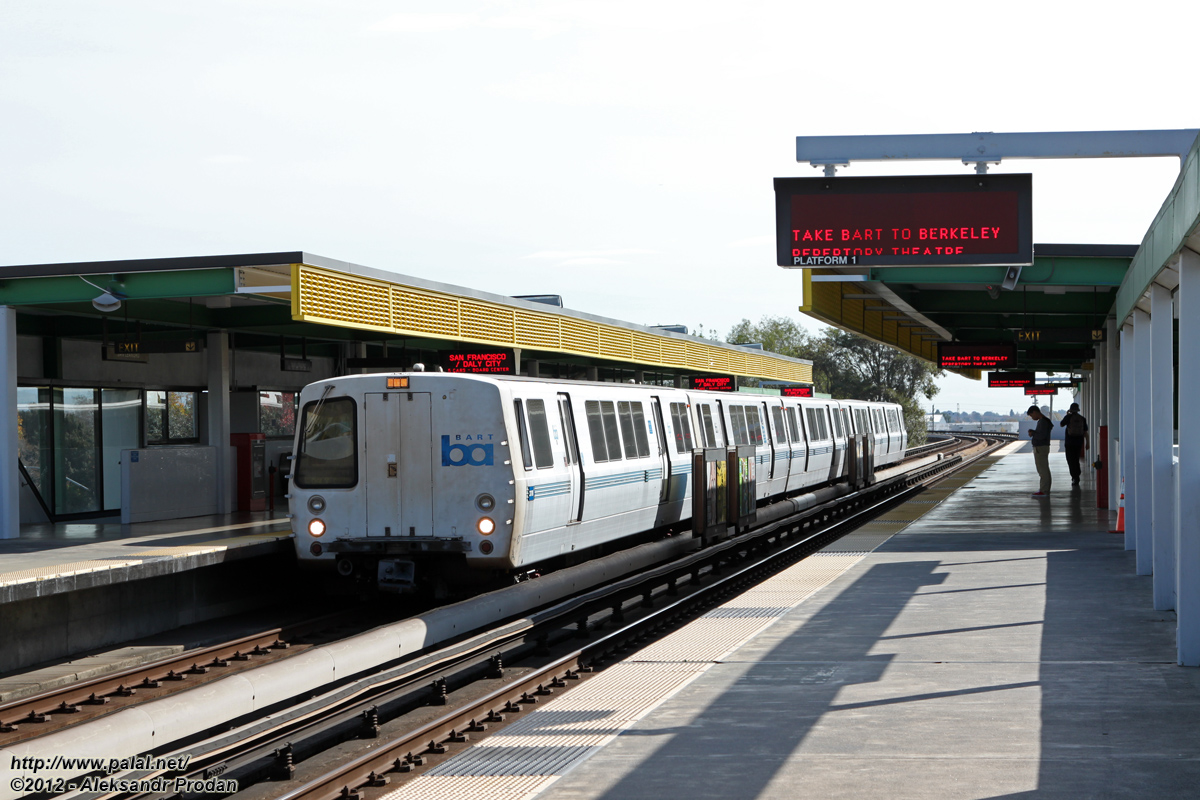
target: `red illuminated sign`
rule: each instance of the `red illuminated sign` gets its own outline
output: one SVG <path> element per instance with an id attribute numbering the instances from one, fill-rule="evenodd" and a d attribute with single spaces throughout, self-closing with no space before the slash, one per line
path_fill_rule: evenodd
<path id="1" fill-rule="evenodd" d="M 988 375 L 988 384 L 989 388 L 1022 388 L 1035 382 L 1035 372 L 1019 372 L 1011 371 L 1009 372 L 990 372 Z"/>
<path id="2" fill-rule="evenodd" d="M 729 392 L 736 391 L 736 380 L 731 376 L 694 376 L 691 380 L 691 389 L 701 391 L 724 391 Z"/>
<path id="3" fill-rule="evenodd" d="M 810 386 L 803 386 L 799 387 L 781 387 L 781 395 L 785 397 L 808 397 L 810 398 L 814 396 L 814 389 Z"/>
<path id="4" fill-rule="evenodd" d="M 939 367 L 947 369 L 988 369 L 1012 363 L 1016 360 L 1016 350 L 1015 345 L 1008 343 L 984 344 L 971 344 L 944 342 L 938 342 Z"/>
<path id="5" fill-rule="evenodd" d="M 453 373 L 496 374 L 512 374 L 516 372 L 512 351 L 476 351 L 474 352 L 456 352 L 448 354 L 447 371 Z"/>
<path id="6" fill-rule="evenodd" d="M 786 267 L 877 266 L 924 265 L 928 266 L 1032 264 L 1031 175 L 1009 175 L 800 178 L 775 178 L 778 265 Z"/>
<path id="7" fill-rule="evenodd" d="M 1037 396 L 1056 395 L 1058 391 L 1058 388 L 1048 387 L 1026 386 L 1023 393 L 1028 396 Z"/>

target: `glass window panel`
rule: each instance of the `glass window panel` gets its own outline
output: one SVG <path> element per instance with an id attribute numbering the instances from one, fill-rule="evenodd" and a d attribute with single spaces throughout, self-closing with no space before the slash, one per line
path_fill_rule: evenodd
<path id="1" fill-rule="evenodd" d="M 739 406 L 732 406 L 730 410 L 730 414 L 733 426 L 735 444 L 740 445 L 745 445 L 749 443 L 746 421 L 745 411 L 743 407 Z"/>
<path id="2" fill-rule="evenodd" d="M 567 451 L 569 464 L 574 464 L 578 463 L 578 456 L 576 451 L 575 438 L 575 433 L 571 421 L 571 414 L 567 406 L 567 401 L 564 399 L 559 399 L 558 404 L 559 408 L 560 420 L 564 435 L 564 440 Z"/>
<path id="3" fill-rule="evenodd" d="M 711 408 L 706 404 L 700 406 L 700 411 L 703 428 L 703 435 L 706 447 L 716 447 L 720 445 L 717 441 L 715 428 L 713 422 Z"/>
<path id="4" fill-rule="evenodd" d="M 746 413 L 748 436 L 748 443 L 757 446 L 763 445 L 763 435 L 757 407 L 750 406 L 745 409 Z"/>
<path id="5" fill-rule="evenodd" d="M 134 389 L 101 389 L 101 398 L 103 485 L 103 509 L 116 510 L 121 508 L 121 455 L 123 450 L 137 449 L 140 445 L 141 391 Z"/>
<path id="6" fill-rule="evenodd" d="M 534 453 L 534 461 L 538 469 L 552 467 L 554 463 L 552 448 L 544 402 L 539 399 L 529 399 L 528 404 L 528 415 Z"/>
<path id="7" fill-rule="evenodd" d="M 624 443 L 624 451 L 626 459 L 634 459 L 638 457 L 634 429 L 634 422 L 632 412 L 631 403 L 627 401 L 622 401 L 617 404 L 621 432 Z"/>
<path id="8" fill-rule="evenodd" d="M 785 443 L 787 436 L 786 428 L 783 419 L 783 409 L 780 407 L 773 407 L 771 411 L 774 425 L 776 432 L 776 437 L 781 443 Z"/>
<path id="9" fill-rule="evenodd" d="M 259 408 L 260 432 L 268 436 L 294 436 L 296 415 L 295 411 L 296 393 L 270 390 L 263 390 L 258 392 L 259 398 Z"/>
<path id="10" fill-rule="evenodd" d="M 603 462 L 608 460 L 608 454 L 600 408 L 600 403 L 596 401 L 586 401 L 585 408 L 592 445 L 594 461 Z"/>
<path id="11" fill-rule="evenodd" d="M 517 423 L 520 447 L 522 452 L 524 469 L 530 471 L 533 467 L 533 463 L 529 441 L 529 436 L 521 400 L 514 400 L 514 411 Z"/>
<path id="12" fill-rule="evenodd" d="M 51 392 L 50 388 L 18 387 L 17 393 L 18 449 L 20 460 L 42 500 L 48 507 L 52 500 L 53 450 L 51 438 Z"/>
<path id="13" fill-rule="evenodd" d="M 55 514 L 74 514 L 100 510 L 102 502 L 98 459 L 97 434 L 98 412 L 95 389 L 54 389 L 55 475 Z"/>
<path id="14" fill-rule="evenodd" d="M 601 401 L 601 413 L 608 453 L 610 460 L 621 460 L 621 445 L 618 431 L 619 425 L 613 401 Z"/>
<path id="15" fill-rule="evenodd" d="M 167 439 L 166 414 L 167 392 L 158 390 L 147 390 L 146 395 L 146 442 L 158 442 Z"/>
<path id="16" fill-rule="evenodd" d="M 310 402 L 304 409 L 303 432 L 300 442 L 300 452 L 295 462 L 294 479 L 300 488 L 348 488 L 357 484 L 357 419 L 355 402 L 348 397 L 330 400 Z"/>
<path id="17" fill-rule="evenodd" d="M 792 442 L 797 443 L 801 443 L 802 439 L 800 433 L 796 410 L 794 407 L 789 407 L 786 414 L 787 418 Z"/>
<path id="18" fill-rule="evenodd" d="M 169 438 L 173 440 L 182 439 L 198 439 L 197 412 L 197 392 L 185 392 L 167 391 L 167 413 Z"/>
<path id="19" fill-rule="evenodd" d="M 647 458 L 650 454 L 647 431 L 642 402 L 632 403 L 633 409 L 634 427 L 638 456 Z"/>

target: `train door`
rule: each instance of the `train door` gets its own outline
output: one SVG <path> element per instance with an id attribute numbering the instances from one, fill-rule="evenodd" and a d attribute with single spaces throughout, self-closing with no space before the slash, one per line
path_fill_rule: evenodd
<path id="1" fill-rule="evenodd" d="M 578 523 L 582 517 L 584 498 L 583 488 L 584 484 L 581 461 L 579 455 L 576 428 L 569 394 L 559 393 L 558 398 L 559 415 L 564 438 L 566 466 L 569 470 L 571 509 L 567 524 Z"/>
<path id="2" fill-rule="evenodd" d="M 364 457 L 360 483 L 366 487 L 366 531 L 368 536 L 429 536 L 433 534 L 433 457 L 431 419 L 431 394 L 394 392 L 390 393 L 367 393 L 364 397 L 365 430 L 371 434 L 363 437 Z"/>
<path id="3" fill-rule="evenodd" d="M 655 440 L 658 446 L 658 457 L 662 476 L 659 501 L 660 505 L 666 502 L 670 496 L 671 468 L 665 430 L 661 399 L 657 396 L 653 396 L 651 400 L 653 425 L 655 429 Z"/>
<path id="4" fill-rule="evenodd" d="M 762 420 L 761 426 L 765 434 L 765 443 L 767 447 L 766 461 L 767 473 L 765 479 L 769 481 L 774 479 L 775 475 L 775 460 L 776 440 L 773 434 L 767 403 L 765 401 L 760 404 L 760 413 Z"/>

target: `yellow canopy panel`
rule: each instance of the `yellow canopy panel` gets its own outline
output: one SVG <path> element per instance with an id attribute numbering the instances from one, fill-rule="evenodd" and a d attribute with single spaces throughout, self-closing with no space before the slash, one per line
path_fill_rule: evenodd
<path id="1" fill-rule="evenodd" d="M 812 384 L 812 366 L 808 364 L 766 353 L 746 352 L 738 348 L 671 337 L 550 312 L 540 312 L 476 298 L 460 296 L 301 264 L 292 264 L 292 315 L 295 320 L 406 336 L 423 337 L 585 356 L 682 370 L 712 372 Z"/>

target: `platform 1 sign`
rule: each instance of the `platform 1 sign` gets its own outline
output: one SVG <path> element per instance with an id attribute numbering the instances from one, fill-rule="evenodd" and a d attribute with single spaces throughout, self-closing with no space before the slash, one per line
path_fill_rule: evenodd
<path id="1" fill-rule="evenodd" d="M 1022 388 L 1027 385 L 1034 383 L 1036 379 L 1035 373 L 1031 371 L 1020 372 L 1016 371 L 1009 371 L 1005 372 L 988 372 L 988 384 L 989 388 Z"/>
<path id="2" fill-rule="evenodd" d="M 814 388 L 811 386 L 794 386 L 790 387 L 781 387 L 781 396 L 788 397 L 803 397 L 810 398 L 814 397 Z"/>
<path id="3" fill-rule="evenodd" d="M 967 344 L 968 343 L 938 342 L 938 358 L 939 368 L 948 369 L 989 369 L 1014 363 L 1017 357 L 1015 344 L 1008 343 Z"/>
<path id="4" fill-rule="evenodd" d="M 693 376 L 691 379 L 691 389 L 699 391 L 718 391 L 731 392 L 736 391 L 736 379 L 732 376 Z"/>
<path id="5" fill-rule="evenodd" d="M 452 352 L 447 355 L 447 371 L 451 373 L 494 374 L 516 374 L 514 352 L 510 350 L 501 350 L 497 351 L 484 351 Z"/>
<path id="6" fill-rule="evenodd" d="M 852 266 L 898 266 L 1027 265 L 1033 262 L 1031 174 L 995 175 L 802 178 L 775 178 L 778 266 L 800 268 Z"/>

